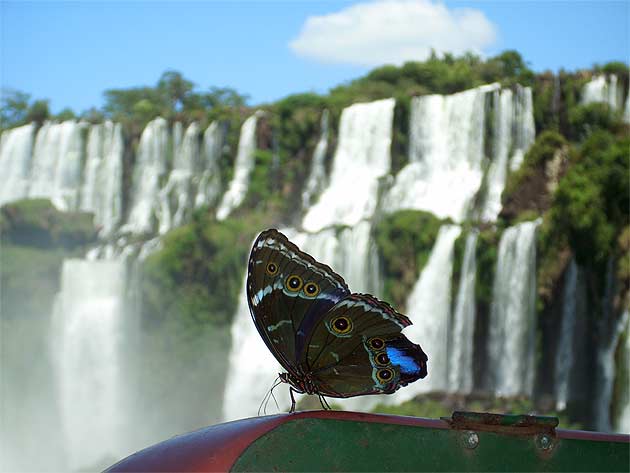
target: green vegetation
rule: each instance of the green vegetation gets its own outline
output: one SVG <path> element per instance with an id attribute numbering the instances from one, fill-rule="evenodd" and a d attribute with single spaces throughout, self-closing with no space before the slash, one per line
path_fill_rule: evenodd
<path id="1" fill-rule="evenodd" d="M 519 53 L 515 51 L 506 51 L 485 61 L 473 54 L 467 53 L 457 57 L 449 54 L 439 57 L 434 53 L 424 62 L 408 62 L 400 67 L 389 65 L 376 68 L 363 77 L 331 90 L 330 104 L 344 106 L 352 102 L 374 100 L 388 97 L 425 95 L 431 93 L 450 94 L 491 82 L 500 82 L 507 87 L 515 84 L 532 85 L 535 75 L 526 65 Z"/>
<path id="2" fill-rule="evenodd" d="M 531 220 L 549 208 L 551 201 L 548 183 L 552 180 L 558 179 L 565 170 L 566 164 L 562 159 L 568 151 L 568 141 L 556 131 L 546 130 L 541 133 L 525 155 L 522 165 L 517 171 L 509 175 L 502 196 L 502 216 L 516 222 L 521 221 Z M 557 176 L 548 175 L 553 168 Z M 558 162 L 553 161 L 559 158 Z"/>
<path id="3" fill-rule="evenodd" d="M 3 206 L 0 210 L 0 231 L 3 241 L 15 244 L 46 249 L 60 247 L 71 249 L 89 244 L 96 240 L 96 231 L 93 224 L 93 215 L 85 212 L 62 212 L 56 209 L 48 199 L 26 199 Z"/>
<path id="4" fill-rule="evenodd" d="M 630 169 L 630 138 L 626 136 L 619 138 L 606 131 L 596 131 L 581 146 L 566 174 L 559 183 L 550 212 L 550 216 L 555 236 L 565 235 L 578 263 L 584 265 L 602 264 L 608 256 L 614 253 L 615 242 L 622 229 L 630 223 L 630 209 L 628 199 L 628 177 Z"/>
<path id="5" fill-rule="evenodd" d="M 386 216 L 376 224 L 375 235 L 377 247 L 383 263 L 384 283 L 384 298 L 401 310 L 405 307 L 406 299 L 409 294 L 421 271 L 427 262 L 440 227 L 444 222 L 428 212 L 415 210 L 403 210 Z"/>
<path id="6" fill-rule="evenodd" d="M 465 409 L 474 412 L 485 412 L 505 414 L 523 414 L 558 417 L 560 421 L 560 428 L 582 429 L 582 425 L 571 422 L 564 414 L 546 409 L 539 409 L 530 400 L 523 398 L 484 398 L 471 396 L 467 399 L 461 397 L 457 399 L 450 399 L 436 394 L 423 396 L 413 399 L 396 406 L 378 404 L 371 412 L 385 414 L 432 418 L 451 417 L 453 411 Z"/>
<path id="7" fill-rule="evenodd" d="M 165 236 L 162 249 L 148 257 L 144 264 L 142 288 L 143 312 L 143 325 L 158 325 L 169 319 L 177 320 L 181 327 L 192 332 L 205 324 L 228 325 L 236 309 L 251 242 L 256 234 L 264 228 L 262 217 L 256 214 L 231 218 L 218 223 L 202 210 L 194 214 L 192 223 L 174 230 Z"/>

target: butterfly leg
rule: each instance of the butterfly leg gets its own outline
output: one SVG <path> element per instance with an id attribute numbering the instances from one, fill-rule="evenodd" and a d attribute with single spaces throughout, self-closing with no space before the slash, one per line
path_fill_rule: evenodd
<path id="1" fill-rule="evenodd" d="M 322 406 L 324 410 L 333 410 L 327 402 L 324 396 L 318 394 L 319 399 Z"/>
<path id="2" fill-rule="evenodd" d="M 289 388 L 290 392 L 291 402 L 292 402 L 291 407 L 289 413 L 291 413 L 295 412 L 296 403 L 293 392 L 298 392 L 291 387 Z"/>

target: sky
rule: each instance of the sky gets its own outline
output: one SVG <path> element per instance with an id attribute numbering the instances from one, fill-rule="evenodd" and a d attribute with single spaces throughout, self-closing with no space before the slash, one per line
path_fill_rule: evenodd
<path id="1" fill-rule="evenodd" d="M 0 83 L 4 89 L 16 89 L 30 94 L 33 99 L 49 99 L 53 114 L 69 106 L 76 112 L 103 106 L 103 90 L 156 84 L 164 70 L 178 70 L 202 91 L 214 86 L 230 87 L 249 97 L 249 105 L 267 103 L 294 93 L 307 92 L 326 93 L 330 88 L 359 77 L 378 65 L 425 59 L 431 49 L 459 54 L 469 49 L 487 58 L 507 49 L 517 49 L 534 71 L 587 68 L 614 60 L 630 62 L 630 1 L 479 1 L 385 0 L 345 2 L 337 1 L 198 1 L 194 2 L 140 1 L 91 1 L 41 2 L 0 0 Z"/>

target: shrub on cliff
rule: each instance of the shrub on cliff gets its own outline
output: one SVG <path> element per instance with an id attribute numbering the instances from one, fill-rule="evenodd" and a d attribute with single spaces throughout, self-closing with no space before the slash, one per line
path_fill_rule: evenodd
<path id="1" fill-rule="evenodd" d="M 150 328 L 169 319 L 177 320 L 177 324 L 185 330 L 195 331 L 208 324 L 222 325 L 229 324 L 238 304 L 238 299 L 247 265 L 247 258 L 253 238 L 265 226 L 257 215 L 251 214 L 216 222 L 206 213 L 199 211 L 194 216 L 193 222 L 170 232 L 164 237 L 162 249 L 148 257 L 143 268 L 142 292 L 143 304 L 143 323 Z"/>
<path id="2" fill-rule="evenodd" d="M 383 263 L 385 299 L 400 310 L 404 307 L 407 298 L 422 269 L 427 262 L 437 236 L 439 229 L 443 222 L 432 213 L 418 210 L 403 210 L 386 216 L 377 223 L 375 231 L 376 243 Z"/>
<path id="3" fill-rule="evenodd" d="M 84 212 L 62 212 L 56 209 L 48 199 L 26 199 L 4 205 L 0 210 L 0 226 L 3 240 L 18 245 L 45 248 L 62 247 L 70 249 L 89 244 L 96 240 L 96 230 L 93 223 L 93 214 Z"/>

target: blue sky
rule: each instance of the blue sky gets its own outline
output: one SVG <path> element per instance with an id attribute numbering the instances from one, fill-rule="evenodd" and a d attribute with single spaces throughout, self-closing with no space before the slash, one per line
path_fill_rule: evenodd
<path id="1" fill-rule="evenodd" d="M 488 57 L 506 49 L 517 49 L 534 70 L 578 69 L 613 60 L 629 61 L 629 2 L 581 1 L 547 2 L 537 1 L 466 2 L 419 0 L 381 0 L 374 2 L 305 1 L 193 2 L 95 2 L 9 2 L 0 0 L 1 30 L 0 45 L 2 86 L 24 91 L 36 98 L 50 98 L 53 113 L 68 107 L 80 112 L 92 106 L 102 106 L 104 89 L 155 84 L 163 71 L 171 68 L 181 72 L 201 89 L 216 86 L 232 87 L 249 96 L 251 104 L 269 102 L 293 93 L 311 91 L 325 93 L 329 88 L 357 77 L 381 63 L 398 63 L 411 58 L 422 59 L 430 47 L 458 52 L 465 47 Z"/>

